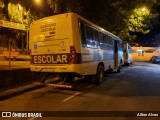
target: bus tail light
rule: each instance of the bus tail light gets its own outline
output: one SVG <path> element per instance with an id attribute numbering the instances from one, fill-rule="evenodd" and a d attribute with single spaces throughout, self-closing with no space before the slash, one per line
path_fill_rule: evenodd
<path id="1" fill-rule="evenodd" d="M 75 64 L 77 59 L 77 56 L 76 51 L 74 46 L 70 46 L 70 59 L 69 64 Z"/>

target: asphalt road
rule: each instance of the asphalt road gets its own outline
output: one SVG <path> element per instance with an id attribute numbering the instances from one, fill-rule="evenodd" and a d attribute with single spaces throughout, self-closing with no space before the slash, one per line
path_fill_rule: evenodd
<path id="1" fill-rule="evenodd" d="M 27 120 L 44 120 L 42 119 L 49 120 L 73 120 L 77 119 L 90 120 L 140 120 L 138 119 L 148 120 L 152 119 L 156 120 L 160 120 L 160 64 L 152 64 L 148 62 L 135 62 L 132 66 L 128 67 L 123 67 L 122 72 L 120 73 L 113 73 L 107 74 L 103 83 L 98 86 L 88 81 L 82 81 L 78 82 L 77 89 L 76 91 L 65 89 L 59 89 L 51 86 L 40 88 L 0 102 L 0 111 L 14 111 L 16 112 L 19 111 L 21 112 L 30 111 L 38 112 L 41 111 L 46 113 L 41 115 L 43 116 L 48 115 L 48 118 L 24 118 Z M 143 117 L 142 116 L 146 114 L 140 114 L 141 112 L 143 113 L 146 111 L 155 112 L 151 115 L 159 116 L 159 117 Z M 23 118 L 15 118 L 17 120 L 19 120 Z M 136 117 L 139 114 L 141 117 Z M 75 111 L 82 111 L 80 112 L 73 112 Z M 45 112 L 50 110 L 51 112 Z M 64 112 L 68 110 L 70 112 Z M 61 112 L 57 111 L 63 111 Z"/>

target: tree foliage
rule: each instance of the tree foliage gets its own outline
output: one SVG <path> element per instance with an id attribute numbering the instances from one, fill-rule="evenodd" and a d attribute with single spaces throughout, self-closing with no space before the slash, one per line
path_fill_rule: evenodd
<path id="1" fill-rule="evenodd" d="M 22 6 L 19 4 L 15 4 L 10 2 L 8 5 L 8 16 L 10 20 L 10 21 L 18 23 L 23 23 L 23 14 L 24 10 Z"/>
<path id="2" fill-rule="evenodd" d="M 0 0 L 0 20 L 6 20 L 6 16 L 4 12 L 5 5 L 3 0 Z"/>
<path id="3" fill-rule="evenodd" d="M 41 13 L 37 13 L 33 10 L 31 11 L 30 9 L 26 9 L 27 5 L 26 7 L 26 3 L 29 1 L 15 0 L 0 0 L 0 19 L 3 20 L 7 20 L 13 22 L 27 24 L 25 25 L 29 26 L 31 22 L 40 18 L 44 17 L 45 16 Z M 30 8 L 32 5 L 33 4 L 30 4 Z"/>
<path id="4" fill-rule="evenodd" d="M 47 3 L 52 10 L 52 15 L 68 12 L 73 12 L 77 13 L 98 25 L 115 34 L 121 38 L 125 41 L 130 41 L 135 39 L 137 37 L 134 35 L 130 33 L 133 32 L 140 32 L 145 34 L 148 33 L 155 23 L 157 24 L 158 18 L 158 14 L 157 14 L 152 6 L 156 4 L 159 4 L 160 2 L 159 0 L 45 0 L 47 1 L 42 1 Z M 35 11 L 34 10 L 32 6 L 32 10 L 30 9 L 33 3 L 33 1 L 29 1 L 17 0 L 0 0 L 0 19 L 7 19 L 14 22 L 22 23 L 28 25 L 33 21 L 43 17 L 46 16 L 42 14 Z M 145 11 L 142 10 L 143 7 L 147 7 Z M 23 10 L 18 4 L 18 3 L 23 6 Z"/>
<path id="5" fill-rule="evenodd" d="M 53 14 L 57 14 L 67 12 L 75 12 L 79 14 L 93 22 L 97 24 L 120 37 L 125 41 L 128 41 L 133 40 L 137 37 L 135 35 L 131 35 L 130 32 L 140 32 L 145 34 L 148 33 L 157 19 L 157 14 L 156 14 L 149 10 L 154 8 L 151 7 L 158 2 L 157 1 L 157 0 L 110 0 L 101 0 L 97 1 L 93 0 L 47 0 L 47 1 L 49 5 L 52 9 L 53 10 Z M 147 11 L 142 11 L 142 7 L 146 7 Z"/>
<path id="6" fill-rule="evenodd" d="M 65 12 L 74 12 L 79 13 L 81 10 L 81 0 L 75 0 L 77 1 L 73 0 L 47 0 L 48 5 L 52 8 L 53 12 L 53 14 L 57 14 Z"/>

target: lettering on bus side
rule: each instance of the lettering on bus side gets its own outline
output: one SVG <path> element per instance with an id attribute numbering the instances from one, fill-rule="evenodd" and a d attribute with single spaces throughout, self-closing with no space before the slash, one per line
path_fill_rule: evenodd
<path id="1" fill-rule="evenodd" d="M 50 32 L 55 34 L 56 27 L 56 23 L 52 23 L 50 24 L 45 24 L 40 26 L 41 32 L 46 32 L 51 31 L 53 32 Z"/>
<path id="2" fill-rule="evenodd" d="M 32 58 L 34 64 L 68 64 L 69 62 L 69 55 L 71 54 L 49 54 L 45 55 L 33 55 Z"/>

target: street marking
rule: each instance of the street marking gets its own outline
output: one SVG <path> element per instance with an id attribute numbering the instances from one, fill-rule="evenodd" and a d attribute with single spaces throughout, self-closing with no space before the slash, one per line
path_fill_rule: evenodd
<path id="1" fill-rule="evenodd" d="M 87 87 L 88 89 L 94 87 L 95 85 L 96 84 L 92 84 Z"/>
<path id="2" fill-rule="evenodd" d="M 78 92 L 73 95 L 61 101 L 64 102 L 65 102 L 79 95 L 80 94 L 82 93 L 80 92 Z"/>
<path id="3" fill-rule="evenodd" d="M 141 68 L 143 66 L 134 66 L 130 67 L 130 69 L 137 68 Z"/>
<path id="4" fill-rule="evenodd" d="M 36 118 L 37 117 L 32 117 L 27 120 L 35 120 Z"/>

